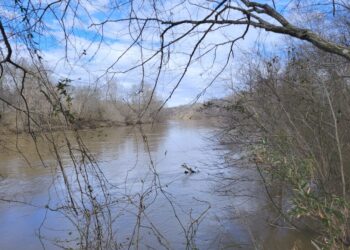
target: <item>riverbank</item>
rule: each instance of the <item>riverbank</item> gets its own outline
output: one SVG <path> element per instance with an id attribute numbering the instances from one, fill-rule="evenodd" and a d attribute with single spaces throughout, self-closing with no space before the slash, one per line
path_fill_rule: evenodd
<path id="1" fill-rule="evenodd" d="M 72 123 L 68 125 L 64 125 L 63 123 L 53 122 L 53 124 L 40 124 L 40 126 L 35 123 L 32 123 L 30 129 L 31 131 L 36 133 L 52 131 L 71 130 L 76 130 L 95 129 L 102 128 L 119 127 L 136 126 L 134 125 L 144 124 L 161 123 L 166 120 L 156 121 L 149 120 L 147 121 L 129 121 L 127 122 L 111 120 L 83 119 L 75 119 Z M 13 121 L 11 122 L 2 121 L 0 124 L 0 134 L 9 134 L 28 133 L 28 126 L 24 126 L 22 121 L 18 123 Z"/>
<path id="2" fill-rule="evenodd" d="M 47 120 L 34 119 L 37 121 L 31 123 L 31 131 L 37 132 L 41 132 L 65 130 L 78 130 L 91 129 L 115 127 L 133 126 L 141 124 L 145 124 L 160 123 L 171 120 L 184 121 L 192 120 L 199 121 L 203 120 L 212 124 L 218 121 L 218 117 L 211 111 L 214 109 L 207 109 L 207 106 L 213 104 L 213 102 L 203 103 L 199 103 L 192 105 L 183 105 L 175 107 L 167 107 L 161 110 L 161 114 L 154 119 L 149 118 L 139 121 L 134 118 L 124 119 L 117 119 L 114 117 L 109 117 L 112 119 L 97 119 L 92 117 L 86 118 L 79 117 L 71 120 L 69 125 L 65 125 L 65 121 L 64 117 L 52 117 L 51 120 Z M 21 117 L 21 119 L 17 119 L 14 114 L 4 114 L 0 120 L 0 134 L 9 133 L 23 133 L 28 132 L 28 127 L 26 117 Z"/>

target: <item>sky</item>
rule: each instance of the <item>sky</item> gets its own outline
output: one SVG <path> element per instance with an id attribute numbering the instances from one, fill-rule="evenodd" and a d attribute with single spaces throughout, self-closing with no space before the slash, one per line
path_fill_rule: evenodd
<path id="1" fill-rule="evenodd" d="M 264 45 L 267 50 L 272 50 L 281 45 L 281 36 L 264 32 L 251 27 L 244 40 L 239 40 L 233 47 L 233 56 L 228 54 L 230 45 L 222 46 L 208 52 L 208 48 L 239 36 L 244 32 L 244 27 L 232 26 L 226 27 L 210 32 L 197 49 L 187 70 L 185 76 L 181 78 L 186 66 L 192 50 L 200 38 L 201 33 L 208 25 L 196 30 L 167 48 L 164 52 L 164 58 L 161 72 L 157 81 L 158 71 L 160 64 L 161 53 L 157 53 L 160 46 L 160 30 L 164 30 L 165 26 L 159 26 L 154 22 L 148 22 L 142 33 L 142 37 L 138 37 L 142 23 L 114 22 L 113 20 L 127 18 L 130 11 L 130 4 L 124 4 L 118 2 L 121 6 L 111 5 L 110 0 L 97 0 L 93 1 L 73 1 L 66 10 L 64 5 L 56 5 L 47 11 L 43 17 L 43 27 L 38 26 L 39 34 L 34 34 L 34 39 L 41 55 L 43 64 L 52 71 L 54 79 L 68 78 L 72 80 L 72 85 L 86 85 L 93 84 L 97 81 L 101 84 L 111 81 L 116 82 L 120 91 L 127 89 L 142 82 L 153 85 L 157 82 L 156 94 L 166 100 L 176 85 L 181 81 L 173 96 L 167 102 L 168 107 L 192 103 L 200 93 L 206 90 L 200 100 L 222 97 L 228 94 L 228 85 L 232 82 L 239 82 L 237 70 L 245 59 L 244 54 L 256 49 L 257 45 Z M 189 19 L 198 19 L 208 14 L 207 8 L 213 8 L 213 3 L 209 1 L 196 0 L 191 2 L 175 1 L 163 1 L 156 13 L 148 1 L 134 2 L 135 12 L 139 18 L 148 17 L 156 17 L 174 20 Z M 20 10 L 4 3 L 0 8 L 0 16 L 6 21 L 9 28 L 20 30 L 22 24 L 25 30 Z M 191 26 L 179 26 L 168 32 L 165 37 L 165 43 L 184 33 Z M 52 0 L 34 0 L 33 2 L 41 10 Z M 229 56 L 230 61 L 226 69 L 219 75 Z M 147 59 L 143 67 L 134 67 Z M 22 41 L 16 41 L 20 50 Z M 32 23 L 37 17 L 33 16 Z M 24 53 L 17 55 L 23 57 Z M 134 41 L 139 38 L 138 43 Z"/>

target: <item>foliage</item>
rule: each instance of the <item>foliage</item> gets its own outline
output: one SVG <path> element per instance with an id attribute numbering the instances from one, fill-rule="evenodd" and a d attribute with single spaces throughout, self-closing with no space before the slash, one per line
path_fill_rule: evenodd
<path id="1" fill-rule="evenodd" d="M 11 115 L 13 125 L 29 132 L 36 143 L 36 131 L 54 130 L 58 126 L 64 129 L 111 118 L 110 114 L 117 114 L 114 120 L 130 124 L 149 122 L 155 118 L 185 79 L 192 66 L 200 64 L 204 66 L 203 74 L 209 72 L 206 86 L 211 86 L 228 67 L 234 55 L 235 45 L 255 29 L 286 35 L 313 45 L 312 49 L 290 47 L 288 55 L 252 60 L 247 65 L 245 78 L 241 81 L 247 87 L 223 105 L 222 112 L 226 121 L 227 141 L 236 141 L 247 144 L 257 144 L 263 139 L 266 160 L 272 177 L 277 177 L 294 190 L 295 216 L 309 216 L 320 219 L 328 218 L 322 229 L 330 246 L 336 246 L 340 241 L 346 244 L 349 236 L 347 206 L 350 177 L 350 137 L 348 126 L 350 119 L 350 92 L 348 80 L 350 55 L 349 42 L 349 3 L 343 0 L 314 2 L 310 1 L 274 1 L 258 2 L 246 0 L 194 1 L 103 1 L 107 6 L 93 7 L 90 1 L 50 1 L 16 0 L 0 4 L 1 15 L 0 22 L 0 77 L 2 91 L 4 83 L 8 87 L 0 97 L 3 107 L 0 117 Z M 70 152 L 70 162 L 74 167 L 76 180 L 83 183 L 80 188 L 81 199 L 74 197 L 66 174 L 57 142 L 53 141 L 49 133 L 42 136 L 52 147 L 65 184 L 66 212 L 78 226 L 82 224 L 80 242 L 87 249 L 113 248 L 109 244 L 114 236 L 111 227 L 105 231 L 99 219 L 106 218 L 106 224 L 110 226 L 110 214 L 97 210 L 109 202 L 107 186 L 98 166 L 76 133 L 74 140 L 65 139 L 65 149 Z M 62 48 L 64 60 L 70 64 L 91 63 L 105 47 L 112 47 L 111 42 L 126 42 L 120 54 L 115 56 L 116 49 L 111 50 L 114 57 L 103 70 L 102 76 L 137 72 L 141 84 L 124 99 L 105 97 L 103 92 L 95 86 L 70 88 L 70 79 L 64 79 L 55 84 L 43 62 L 45 44 L 64 44 Z M 159 83 L 168 71 L 176 71 L 176 77 L 170 79 L 171 89 L 164 101 L 157 99 L 155 94 Z M 98 181 L 105 196 L 104 202 L 98 203 L 90 187 L 90 174 Z M 125 69 L 123 64 L 137 50 L 139 55 L 136 60 Z M 82 49 L 78 41 L 84 40 L 78 34 L 84 34 L 87 42 Z M 144 79 L 151 79 L 151 87 L 144 89 Z M 322 20 L 322 25 L 307 21 L 308 17 L 313 20 Z M 23 63 L 22 50 L 31 62 Z M 85 201 L 92 208 L 91 213 L 86 213 Z M 119 32 L 108 35 L 111 26 Z M 79 145 L 79 150 L 72 149 L 72 145 Z M 60 39 L 50 39 L 61 33 Z M 207 90 L 205 86 L 198 98 Z M 179 55 L 183 56 L 178 67 Z M 91 169 L 88 175 L 84 169 Z"/>
<path id="2" fill-rule="evenodd" d="M 232 143 L 244 143 L 254 154 L 255 163 L 263 164 L 264 172 L 270 181 L 269 185 L 284 183 L 283 186 L 291 191 L 292 206 L 288 212 L 295 218 L 301 219 L 307 217 L 311 219 L 310 227 L 319 233 L 322 244 L 330 248 L 336 248 L 349 245 L 350 230 L 349 217 L 349 198 L 348 194 L 350 178 L 350 147 L 350 134 L 348 128 L 348 122 L 350 118 L 350 91 L 348 81 L 346 77 L 350 72 L 349 64 L 339 58 L 326 54 L 303 45 L 293 48 L 293 54 L 286 57 L 273 57 L 269 59 L 263 58 L 257 66 L 250 62 L 246 69 L 246 74 L 241 77 L 247 88 L 238 90 L 232 98 L 228 99 L 228 104 L 222 106 L 222 112 L 225 125 L 226 135 L 224 139 Z"/>

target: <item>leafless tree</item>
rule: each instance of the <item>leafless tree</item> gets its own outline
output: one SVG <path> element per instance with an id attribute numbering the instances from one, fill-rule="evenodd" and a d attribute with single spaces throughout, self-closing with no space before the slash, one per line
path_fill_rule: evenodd
<path id="1" fill-rule="evenodd" d="M 15 72 L 11 75 L 19 94 L 19 100 L 15 104 L 0 94 L 0 100 L 23 116 L 28 131 L 36 143 L 39 137 L 49 141 L 65 186 L 65 204 L 61 208 L 80 232 L 79 243 L 86 248 L 103 249 L 111 248 L 114 243 L 112 228 L 113 218 L 108 207 L 113 201 L 109 194 L 109 184 L 95 160 L 76 130 L 73 137 L 69 137 L 66 132 L 75 129 L 73 125 L 76 118 L 71 109 L 72 100 L 67 88 L 72 79 L 60 79 L 53 85 L 48 72 L 44 70 L 45 47 L 40 40 L 46 38 L 54 47 L 62 43 L 64 48 L 64 61 L 74 65 L 78 61 L 87 56 L 92 60 L 111 39 L 115 42 L 119 38 L 127 38 L 126 46 L 97 77 L 110 76 L 132 73 L 142 87 L 146 81 L 151 83 L 152 87 L 142 99 L 142 109 L 138 109 L 139 120 L 154 108 L 152 101 L 159 85 L 167 72 L 176 68 L 177 74 L 171 80 L 171 89 L 164 101 L 156 107 L 159 111 L 167 103 L 195 64 L 206 61 L 204 70 L 211 73 L 201 94 L 217 80 L 234 58 L 236 45 L 256 29 L 292 37 L 300 41 L 306 41 L 320 50 L 342 58 L 344 65 L 350 62 L 349 33 L 349 21 L 350 4 L 344 0 L 323 0 L 318 2 L 293 0 L 282 4 L 272 0 L 264 3 L 246 0 L 160 1 L 149 0 L 145 1 L 108 1 L 97 14 L 91 2 L 62 0 L 44 1 L 21 0 L 8 3 L 4 2 L 0 4 L 1 17 L 0 22 L 0 80 L 4 80 L 7 72 Z M 63 132 L 65 145 L 60 148 L 51 130 L 39 134 L 35 128 L 42 128 L 39 118 L 33 110 L 36 106 L 25 93 L 31 90 L 31 79 L 38 79 L 38 90 L 42 97 L 49 105 L 52 117 L 59 118 L 64 124 Z M 323 102 L 328 111 L 327 115 L 331 120 L 331 138 L 335 138 L 340 171 L 342 192 L 345 197 L 347 189 L 344 171 L 344 155 L 342 148 L 341 124 L 337 123 L 337 107 L 334 103 L 335 92 L 326 86 L 322 90 L 328 102 Z M 272 111 L 272 115 L 284 114 L 287 127 L 296 133 L 297 146 L 308 147 L 302 134 L 310 124 L 306 117 L 292 117 L 283 103 L 277 107 L 279 112 Z M 264 97 L 258 96 L 261 103 L 266 96 L 280 104 L 279 95 L 275 90 L 284 91 L 275 83 L 274 61 L 269 67 L 267 76 L 263 75 L 258 79 L 266 83 L 253 88 L 262 88 L 263 93 L 270 93 Z M 79 185 L 79 195 L 74 193 L 62 160 L 63 148 L 69 152 L 70 163 L 73 167 L 75 180 Z M 318 15 L 335 30 L 343 30 L 344 37 L 333 36 L 331 29 L 321 30 L 311 28 L 313 19 Z M 138 59 L 131 65 L 122 67 L 131 52 L 138 51 Z M 89 42 L 82 49 L 75 40 L 79 38 L 88 38 Z M 301 132 L 299 127 L 294 127 L 295 119 L 301 119 L 305 124 Z M 56 32 L 61 34 L 62 41 L 50 40 L 50 35 Z M 92 178 L 98 182 L 100 189 L 95 191 L 91 187 Z M 183 227 L 190 247 L 193 242 L 187 230 Z M 192 223 L 190 230 L 194 231 L 201 217 Z M 261 130 L 274 128 L 273 124 L 267 123 L 271 127 L 267 127 L 260 123 Z M 140 195 L 138 204 L 142 204 L 144 195 Z M 139 206 L 139 215 L 143 214 L 143 206 Z M 76 54 L 74 59 L 69 56 L 72 50 Z M 317 154 L 311 147 L 308 152 L 313 153 L 316 158 Z M 24 64 L 23 56 L 30 62 Z M 252 118 L 256 110 L 250 110 Z M 55 22 L 57 30 L 51 29 Z M 266 87 L 272 92 L 264 92 Z M 321 177 L 327 172 L 319 172 Z M 181 63 L 173 65 L 178 59 Z M 218 55 L 224 51 L 224 57 Z M 310 93 L 310 89 L 306 89 L 306 94 Z M 96 193 L 101 194 L 97 200 Z M 310 18 L 306 22 L 304 16 Z M 144 136 L 144 144 L 148 142 Z M 311 12 L 306 15 L 305 10 Z"/>

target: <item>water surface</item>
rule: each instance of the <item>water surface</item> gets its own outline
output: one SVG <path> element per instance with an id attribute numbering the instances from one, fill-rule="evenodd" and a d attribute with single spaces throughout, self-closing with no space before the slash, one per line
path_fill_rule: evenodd
<path id="1" fill-rule="evenodd" d="M 171 122 L 164 124 L 143 126 L 144 137 L 138 128 L 126 127 L 80 131 L 81 136 L 89 149 L 98 161 L 103 173 L 111 183 L 116 186 L 115 196 L 134 197 L 143 192 L 153 180 L 155 170 L 167 197 L 155 190 L 150 196 L 153 200 L 145 200 L 150 204 L 147 208 L 147 219 L 143 219 L 138 248 L 143 249 L 163 249 L 148 226 L 152 223 L 166 239 L 167 246 L 171 249 L 185 249 L 187 239 L 184 230 L 190 228 L 194 220 L 199 219 L 192 229 L 193 243 L 200 249 L 291 249 L 296 246 L 300 249 L 312 249 L 309 233 L 288 229 L 275 223 L 280 219 L 267 200 L 265 192 L 254 169 L 226 163 L 223 155 L 235 157 L 235 151 L 217 143 L 211 139 L 215 131 L 214 127 L 197 122 Z M 0 198 L 22 202 L 0 202 L 0 249 L 43 249 L 43 243 L 46 249 L 55 249 L 59 247 L 53 243 L 68 240 L 72 233 L 72 227 L 62 214 L 45 210 L 45 204 L 57 202 L 60 187 L 53 188 L 52 184 L 60 176 L 49 167 L 43 167 L 30 138 L 22 135 L 16 148 L 14 136 L 7 136 L 1 141 L 0 162 L 1 185 Z M 120 241 L 126 249 L 136 221 L 135 209 L 131 203 L 113 211 L 118 214 L 114 227 Z M 55 162 L 45 145 L 41 144 L 39 149 L 46 164 L 55 166 Z M 191 175 L 184 175 L 183 162 L 200 171 Z M 39 239 L 39 232 L 42 236 L 42 243 Z M 18 155 L 18 148 L 23 154 Z M 131 245 L 132 250 L 137 245 Z"/>

